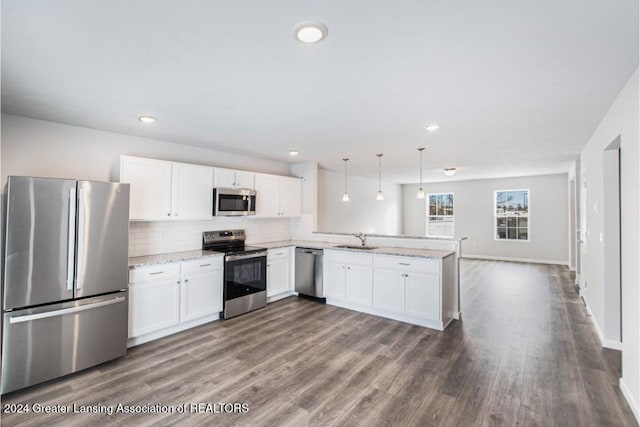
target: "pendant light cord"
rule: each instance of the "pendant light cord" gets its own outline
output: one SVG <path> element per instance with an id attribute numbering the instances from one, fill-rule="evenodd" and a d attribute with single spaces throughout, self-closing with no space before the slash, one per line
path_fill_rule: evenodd
<path id="1" fill-rule="evenodd" d="M 422 155 L 423 151 L 425 148 L 423 146 L 422 148 L 418 148 L 418 150 L 420 153 L 420 187 L 422 190 L 423 186 L 423 162 Z"/>
<path id="2" fill-rule="evenodd" d="M 378 154 L 379 164 L 379 192 L 381 192 L 381 158 L 383 154 Z"/>
<path id="3" fill-rule="evenodd" d="M 349 159 L 348 158 L 344 158 L 346 159 L 343 159 L 345 167 L 345 172 L 344 176 L 345 184 L 345 194 L 348 193 L 347 184 L 347 163 Z"/>

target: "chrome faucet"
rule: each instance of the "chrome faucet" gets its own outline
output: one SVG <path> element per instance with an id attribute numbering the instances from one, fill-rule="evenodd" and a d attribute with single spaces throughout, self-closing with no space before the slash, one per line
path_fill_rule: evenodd
<path id="1" fill-rule="evenodd" d="M 366 235 L 363 233 L 359 232 L 355 234 L 354 237 L 361 240 L 362 244 L 362 246 L 366 246 Z"/>

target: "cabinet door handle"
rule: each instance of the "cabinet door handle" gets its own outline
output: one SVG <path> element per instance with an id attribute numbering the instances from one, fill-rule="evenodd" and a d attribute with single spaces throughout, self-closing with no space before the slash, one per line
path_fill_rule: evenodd
<path id="1" fill-rule="evenodd" d="M 349 270 L 352 268 L 350 266 L 346 268 Z"/>
<path id="2" fill-rule="evenodd" d="M 150 275 L 156 275 L 164 273 L 164 271 L 159 271 L 155 272 L 151 272 Z"/>
<path id="3" fill-rule="evenodd" d="M 171 216 L 171 213 L 167 213 L 167 216 Z"/>
<path id="4" fill-rule="evenodd" d="M 412 264 L 408 263 L 399 262 L 399 265 L 409 266 Z"/>
<path id="5" fill-rule="evenodd" d="M 211 265 L 212 264 L 209 263 L 200 265 L 198 266 L 202 267 L 206 267 Z"/>
<path id="6" fill-rule="evenodd" d="M 186 283 L 190 281 L 188 279 L 184 279 L 185 284 Z"/>
<path id="7" fill-rule="evenodd" d="M 282 255 L 285 253 L 283 252 L 279 252 L 281 253 L 277 253 L 274 255 Z"/>
<path id="8" fill-rule="evenodd" d="M 179 279 L 176 283 L 179 284 L 181 283 Z"/>

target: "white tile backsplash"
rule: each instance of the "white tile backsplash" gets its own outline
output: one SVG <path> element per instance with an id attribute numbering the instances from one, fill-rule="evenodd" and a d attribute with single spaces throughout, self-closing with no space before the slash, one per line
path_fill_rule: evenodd
<path id="1" fill-rule="evenodd" d="M 267 219 L 253 218 L 222 217 L 204 221 L 170 221 L 130 222 L 129 257 L 202 249 L 202 231 L 233 229 L 245 229 L 248 244 L 253 244 L 270 241 L 289 240 L 291 236 L 291 220 L 280 218 Z"/>

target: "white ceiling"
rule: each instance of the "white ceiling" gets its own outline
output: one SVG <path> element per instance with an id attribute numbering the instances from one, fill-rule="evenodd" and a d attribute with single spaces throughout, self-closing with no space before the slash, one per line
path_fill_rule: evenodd
<path id="1" fill-rule="evenodd" d="M 2 110 L 8 113 L 292 162 L 316 160 L 327 169 L 342 170 L 342 157 L 349 157 L 352 174 L 377 177 L 377 153 L 382 152 L 384 179 L 410 183 L 418 180 L 417 146 L 425 146 L 425 179 L 443 179 L 440 168 L 458 166 L 457 179 L 566 171 L 638 64 L 638 0 L 435 1 L 307 0 L 189 0 L 85 1 L 39 0 L 2 0 Z M 293 39 L 292 27 L 302 20 L 317 20 L 328 26 L 329 36 L 317 45 L 305 45 Z M 144 126 L 135 118 L 144 113 L 159 117 L 156 124 Z M 428 122 L 440 122 L 441 129 L 432 135 L 422 128 Z M 293 160 L 286 152 L 295 147 L 301 154 Z"/>

